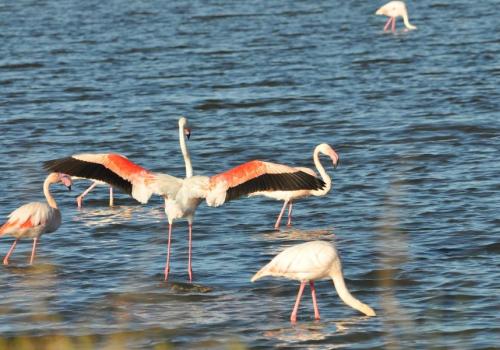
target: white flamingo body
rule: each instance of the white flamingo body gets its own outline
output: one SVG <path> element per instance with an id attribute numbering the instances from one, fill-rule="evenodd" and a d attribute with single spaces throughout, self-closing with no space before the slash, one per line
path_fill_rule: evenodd
<path id="1" fill-rule="evenodd" d="M 52 196 L 49 189 L 50 185 L 54 183 L 61 182 L 70 188 L 71 186 L 71 178 L 64 174 L 50 173 L 44 182 L 43 189 L 47 201 L 46 203 L 36 202 L 31 202 L 22 206 L 15 210 L 8 216 L 8 220 L 0 227 L 0 236 L 9 235 L 15 237 L 15 240 L 4 259 L 3 262 L 7 266 L 9 257 L 12 254 L 19 239 L 24 238 L 33 238 L 33 245 L 30 263 L 31 265 L 34 259 L 37 241 L 42 234 L 54 232 L 58 229 L 61 223 L 61 214 L 58 208 L 55 200 Z"/>
<path id="2" fill-rule="evenodd" d="M 330 191 L 332 184 L 331 178 L 325 170 L 319 159 L 319 154 L 323 154 L 331 158 L 334 167 L 336 168 L 339 162 L 339 157 L 332 147 L 324 143 L 323 144 L 317 145 L 313 153 L 313 158 L 315 165 L 318 170 L 325 185 L 322 189 L 316 190 L 310 190 L 281 191 L 260 191 L 249 194 L 251 195 L 249 196 L 260 195 L 279 200 L 284 202 L 283 206 L 277 219 L 274 228 L 279 230 L 281 219 L 288 204 L 289 207 L 287 226 L 291 226 L 293 201 L 310 196 L 324 196 Z M 295 171 L 300 171 L 314 177 L 318 176 L 313 169 L 302 167 L 294 167 Z"/>
<path id="3" fill-rule="evenodd" d="M 323 181 L 295 169 L 277 164 L 256 160 L 245 163 L 227 171 L 210 177 L 202 176 L 193 176 L 193 170 L 186 144 L 185 136 L 189 137 L 190 133 L 186 118 L 182 117 L 179 121 L 179 138 L 186 169 L 186 177 L 182 179 L 166 174 L 151 172 L 132 162 L 125 157 L 117 154 L 82 154 L 60 159 L 45 162 L 45 169 L 52 171 L 63 171 L 71 175 L 100 180 L 122 189 L 141 203 L 146 203 L 153 194 L 161 195 L 165 202 L 165 211 L 169 224 L 167 250 L 167 260 L 165 270 L 165 280 L 167 280 L 169 271 L 171 233 L 173 222 L 178 219 L 184 218 L 188 220 L 189 239 L 188 268 L 189 280 L 192 281 L 191 250 L 192 225 L 196 208 L 204 199 L 209 206 L 219 206 L 228 201 L 259 190 L 293 190 L 302 188 L 309 189 L 321 189 L 324 185 Z"/>
<path id="4" fill-rule="evenodd" d="M 396 18 L 401 17 L 403 18 L 403 22 L 407 30 L 413 30 L 418 28 L 409 22 L 408 13 L 405 3 L 402 1 L 391 1 L 378 9 L 375 14 L 378 15 L 384 15 L 389 17 L 384 27 L 384 31 L 388 30 L 389 27 L 392 23 L 392 32 L 395 32 Z"/>
<path id="5" fill-rule="evenodd" d="M 374 310 L 367 305 L 361 302 L 352 296 L 345 285 L 340 258 L 334 245 L 331 243 L 323 241 L 312 241 L 306 243 L 295 245 L 284 250 L 276 256 L 253 276 L 251 282 L 266 276 L 282 277 L 300 281 L 301 284 L 295 305 L 291 315 L 291 321 L 295 323 L 301 298 L 305 283 L 309 282 L 311 287 L 315 314 L 315 318 L 319 319 L 319 311 L 317 306 L 314 285 L 314 280 L 332 279 L 339 296 L 346 304 L 363 313 L 368 316 L 375 316 Z"/>
<path id="6" fill-rule="evenodd" d="M 8 217 L 5 228 L 1 231 L 0 235 L 9 235 L 18 238 L 35 238 L 40 236 L 45 233 L 51 233 L 57 230 L 61 223 L 61 214 L 59 209 L 50 207 L 47 203 L 35 202 L 31 202 L 20 207 L 11 213 Z"/>

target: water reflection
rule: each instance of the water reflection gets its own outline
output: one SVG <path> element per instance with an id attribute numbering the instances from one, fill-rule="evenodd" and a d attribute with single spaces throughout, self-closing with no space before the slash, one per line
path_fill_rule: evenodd
<path id="1" fill-rule="evenodd" d="M 277 231 L 275 230 L 271 231 L 267 231 L 257 237 L 258 236 L 254 236 L 257 240 L 277 241 L 281 241 L 285 240 L 292 241 L 298 241 L 321 240 L 331 240 L 335 238 L 335 234 L 333 233 L 333 229 L 327 228 L 323 229 L 303 230 L 295 228 L 291 228 Z"/>
<path id="2" fill-rule="evenodd" d="M 370 319 L 370 317 L 364 316 L 357 316 L 342 320 L 325 322 L 321 320 L 308 322 L 299 322 L 295 324 L 291 324 L 287 327 L 283 328 L 268 330 L 262 334 L 267 338 L 281 341 L 280 347 L 289 345 L 292 343 L 301 343 L 309 341 L 322 341 L 337 335 L 346 335 L 352 330 L 353 333 L 359 331 L 360 325 Z M 326 344 L 324 342 L 319 344 L 310 344 L 303 348 L 310 349 L 323 349 L 344 348 L 348 345 L 344 342 L 337 344 L 330 343 Z"/>
<path id="3" fill-rule="evenodd" d="M 73 221 L 80 222 L 87 227 L 106 227 L 112 224 L 118 224 L 132 221 L 137 222 L 143 222 L 152 223 L 165 221 L 166 219 L 163 207 L 155 207 L 153 208 L 145 206 L 116 206 L 112 207 L 88 208 L 81 208 L 72 218 Z"/>

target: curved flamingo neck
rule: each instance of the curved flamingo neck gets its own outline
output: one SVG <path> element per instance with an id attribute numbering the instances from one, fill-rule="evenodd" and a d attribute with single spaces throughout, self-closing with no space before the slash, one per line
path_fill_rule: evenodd
<path id="1" fill-rule="evenodd" d="M 402 14 L 403 20 L 405 27 L 411 30 L 416 29 L 416 26 L 412 25 L 409 21 L 409 19 L 407 13 Z"/>
<path id="2" fill-rule="evenodd" d="M 330 177 L 324 168 L 320 161 L 319 156 L 320 151 L 319 146 L 316 146 L 315 151 L 314 149 L 313 157 L 314 163 L 322 179 L 325 183 L 325 187 L 321 190 L 316 190 L 311 192 L 315 196 L 322 196 L 329 192 L 331 188 L 332 184 L 332 181 Z"/>
<path id="3" fill-rule="evenodd" d="M 337 293 L 343 302 L 347 305 L 363 313 L 368 316 L 375 316 L 376 314 L 374 310 L 370 307 L 357 299 L 350 293 L 345 284 L 344 278 L 341 270 L 330 275 L 333 281 Z"/>
<path id="4" fill-rule="evenodd" d="M 189 153 L 187 147 L 185 139 L 184 130 L 184 123 L 179 122 L 179 138 L 181 150 L 184 159 L 186 171 L 186 178 L 189 178 L 193 176 L 193 170 L 191 161 Z"/>
<path id="5" fill-rule="evenodd" d="M 58 207 L 56 202 L 53 196 L 51 195 L 50 190 L 50 185 L 53 183 L 57 182 L 54 178 L 54 174 L 50 174 L 45 180 L 43 186 L 43 191 L 47 201 L 47 202 L 51 208 L 57 209 Z"/>

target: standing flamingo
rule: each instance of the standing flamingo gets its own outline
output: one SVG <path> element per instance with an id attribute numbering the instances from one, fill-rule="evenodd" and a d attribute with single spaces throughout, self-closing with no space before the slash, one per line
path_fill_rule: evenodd
<path id="1" fill-rule="evenodd" d="M 315 315 L 315 319 L 320 320 L 320 315 L 316 300 L 314 281 L 322 279 L 332 279 L 338 294 L 344 303 L 361 312 L 368 316 L 376 316 L 375 311 L 367 305 L 361 302 L 352 296 L 346 286 L 344 280 L 340 258 L 336 249 L 333 243 L 322 241 L 312 241 L 306 243 L 295 245 L 284 250 L 275 257 L 252 277 L 251 281 L 253 282 L 265 276 L 269 276 L 284 277 L 290 279 L 297 280 L 301 282 L 295 304 L 290 317 L 291 322 L 296 322 L 298 309 L 304 288 L 306 283 L 309 282 L 311 290 L 314 310 Z"/>
<path id="2" fill-rule="evenodd" d="M 72 182 L 70 177 L 64 174 L 58 173 L 50 173 L 47 177 L 43 185 L 43 190 L 47 203 L 35 202 L 31 202 L 22 206 L 10 213 L 9 218 L 0 228 L 0 236 L 10 235 L 16 238 L 3 261 L 3 265 L 8 265 L 8 261 L 10 256 L 13 252 L 20 238 L 33 238 L 33 246 L 29 265 L 33 264 L 37 243 L 40 236 L 45 233 L 50 233 L 56 231 L 61 223 L 61 214 L 58 208 L 55 200 L 52 196 L 49 188 L 51 184 L 61 182 L 70 189 Z"/>
<path id="3" fill-rule="evenodd" d="M 184 218 L 188 220 L 188 269 L 189 281 L 192 281 L 192 225 L 196 208 L 204 198 L 209 206 L 219 206 L 228 201 L 256 191 L 277 190 L 297 190 L 302 189 L 317 190 L 323 188 L 324 184 L 322 180 L 296 169 L 277 164 L 269 163 L 256 160 L 245 163 L 228 171 L 211 177 L 201 176 L 194 176 L 191 161 L 187 147 L 185 137 L 189 137 L 190 133 L 186 118 L 182 117 L 179 121 L 179 134 L 180 146 L 184 159 L 186 170 L 186 177 L 182 179 L 166 174 L 151 172 L 132 162 L 123 156 L 116 154 L 82 154 L 44 162 L 45 169 L 51 171 L 63 171 L 71 175 L 104 181 L 113 186 L 124 190 L 141 203 L 146 203 L 153 193 L 164 197 L 166 213 L 169 225 L 168 232 L 167 255 L 165 270 L 165 280 L 168 279 L 170 259 L 171 233 L 174 220 Z"/>
<path id="4" fill-rule="evenodd" d="M 83 203 L 83 198 L 98 185 L 105 185 L 106 183 L 101 181 L 95 180 L 94 180 L 92 184 L 81 194 L 76 198 L 78 208 L 81 208 Z M 109 185 L 109 205 L 111 208 L 114 204 L 113 191 L 113 187 Z"/>
<path id="5" fill-rule="evenodd" d="M 280 191 L 261 191 L 249 194 L 250 196 L 261 195 L 271 198 L 285 201 L 277 219 L 274 228 L 279 229 L 281 219 L 288 204 L 289 206 L 287 226 L 291 226 L 293 200 L 310 196 L 324 196 L 330 191 L 332 183 L 330 176 L 326 172 L 319 159 L 319 154 L 321 153 L 330 157 L 333 163 L 333 167 L 336 168 L 340 160 L 338 155 L 329 144 L 322 143 L 322 144 L 316 146 L 313 153 L 313 159 L 316 167 L 321 176 L 322 181 L 326 184 L 322 189 L 312 190 Z M 311 168 L 296 167 L 296 171 L 301 171 L 310 175 L 316 177 L 316 173 Z"/>
<path id="6" fill-rule="evenodd" d="M 378 9 L 375 14 L 378 15 L 384 15 L 389 17 L 384 27 L 384 31 L 387 31 L 390 25 L 392 24 L 391 30 L 395 33 L 396 23 L 396 17 L 402 17 L 405 27 L 409 30 L 413 30 L 418 28 L 409 22 L 408 13 L 405 3 L 402 1 L 391 1 Z"/>

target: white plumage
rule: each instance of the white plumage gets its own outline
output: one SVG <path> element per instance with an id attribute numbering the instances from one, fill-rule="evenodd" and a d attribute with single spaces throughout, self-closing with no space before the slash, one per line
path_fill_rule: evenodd
<path id="1" fill-rule="evenodd" d="M 392 23 L 392 32 L 395 32 L 396 18 L 401 17 L 403 18 L 403 22 L 407 30 L 413 30 L 418 28 L 409 22 L 408 13 L 405 3 L 402 1 L 391 1 L 378 9 L 375 14 L 378 15 L 384 15 L 389 17 L 384 27 L 384 31 L 386 31 Z"/>
<path id="2" fill-rule="evenodd" d="M 8 220 L 0 227 L 0 236 L 6 235 L 10 235 L 16 238 L 4 259 L 3 262 L 7 266 L 10 255 L 12 254 L 19 239 L 24 238 L 33 238 L 33 246 L 30 261 L 31 265 L 34 259 L 37 241 L 42 234 L 56 231 L 61 223 L 61 215 L 56 202 L 52 196 L 49 189 L 50 185 L 54 183 L 61 182 L 65 185 L 70 188 L 72 183 L 70 177 L 66 175 L 57 173 L 50 173 L 44 182 L 43 189 L 47 201 L 46 203 L 36 202 L 32 202 L 24 205 L 15 210 L 8 216 Z"/>
<path id="3" fill-rule="evenodd" d="M 300 281 L 301 283 L 296 303 L 291 315 L 291 321 L 295 323 L 301 296 L 306 282 L 309 282 L 311 286 L 316 319 L 319 319 L 319 311 L 317 306 L 314 285 L 315 280 L 327 279 L 332 278 L 339 297 L 348 305 L 358 310 L 368 316 L 375 316 L 374 310 L 367 305 L 362 303 L 351 295 L 346 286 L 344 281 L 341 262 L 336 249 L 333 243 L 322 241 L 312 241 L 290 247 L 284 250 L 275 257 L 252 277 L 251 281 L 253 282 L 265 276 L 283 277 Z"/>

